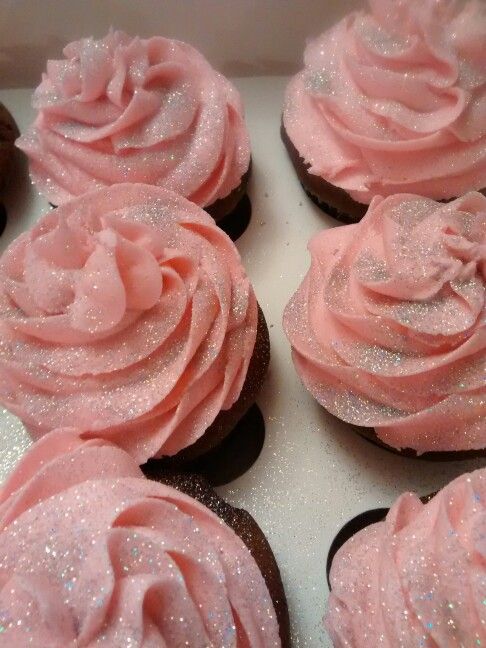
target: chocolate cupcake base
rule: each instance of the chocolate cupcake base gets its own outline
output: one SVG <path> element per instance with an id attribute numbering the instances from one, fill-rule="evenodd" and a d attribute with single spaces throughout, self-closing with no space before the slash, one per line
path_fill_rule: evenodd
<path id="1" fill-rule="evenodd" d="M 156 477 L 161 470 L 170 469 L 175 470 L 178 466 L 188 472 L 200 475 L 206 479 L 212 487 L 227 484 L 243 474 L 253 465 L 258 458 L 263 447 L 265 436 L 265 425 L 262 413 L 258 406 L 254 403 L 238 422 L 231 432 L 214 448 L 201 456 L 179 464 L 178 456 L 159 460 L 150 460 L 141 467 L 147 477 Z"/>
<path id="2" fill-rule="evenodd" d="M 217 224 L 230 238 L 233 242 L 237 241 L 246 230 L 250 223 L 252 211 L 252 208 L 250 200 L 246 192 L 232 211 L 227 215 L 218 221 Z"/>
<path id="3" fill-rule="evenodd" d="M 436 462 L 459 461 L 486 457 L 486 448 L 477 450 L 449 451 L 429 451 L 419 454 L 413 448 L 405 448 L 399 449 L 389 445 L 380 439 L 373 428 L 355 425 L 337 417 L 322 406 L 316 400 L 316 405 L 338 421 L 346 426 L 347 430 L 350 434 L 356 434 L 375 446 L 377 446 L 393 454 L 413 459 L 425 461 Z"/>
<path id="4" fill-rule="evenodd" d="M 275 609 L 279 630 L 282 648 L 290 648 L 290 626 L 288 608 L 286 597 L 278 566 L 271 548 L 265 536 L 258 525 L 249 513 L 245 510 L 232 507 L 219 497 L 204 478 L 199 476 L 171 471 L 166 471 L 153 479 L 173 487 L 197 500 L 216 514 L 235 532 L 246 545 L 258 566 L 267 586 Z"/>
<path id="5" fill-rule="evenodd" d="M 166 469 L 183 470 L 190 469 L 197 460 L 198 470 L 204 473 L 209 469 L 212 476 L 211 480 L 213 484 L 224 483 L 219 475 L 206 466 L 214 464 L 215 452 L 232 431 L 242 422 L 237 431 L 241 444 L 250 447 L 249 453 L 255 461 L 263 444 L 264 430 L 262 433 L 263 418 L 255 415 L 244 418 L 247 413 L 254 404 L 267 372 L 270 358 L 270 345 L 268 328 L 262 310 L 258 306 L 258 322 L 256 339 L 252 357 L 250 361 L 245 381 L 239 398 L 229 410 L 222 410 L 208 429 L 195 443 L 179 452 L 175 456 L 149 460 L 142 468 L 146 474 L 154 475 Z M 235 454 L 241 455 L 240 467 L 246 465 L 246 470 L 249 466 L 242 460 L 246 452 L 240 447 L 236 453 L 234 445 L 228 444 L 232 449 L 233 459 L 236 469 L 236 461 Z M 235 476 L 242 473 L 237 470 Z"/>
<path id="6" fill-rule="evenodd" d="M 356 201 L 344 190 L 331 184 L 320 177 L 309 172 L 310 165 L 305 162 L 290 139 L 285 129 L 283 123 L 281 126 L 281 137 L 290 157 L 298 177 L 306 193 L 315 204 L 324 211 L 336 219 L 346 224 L 351 224 L 359 222 L 368 209 L 368 205 Z"/>
<path id="7" fill-rule="evenodd" d="M 236 188 L 225 198 L 219 199 L 212 204 L 204 208 L 214 219 L 218 226 L 226 232 L 234 242 L 244 233 L 248 226 L 251 218 L 251 203 L 247 193 L 248 184 L 251 173 L 252 164 L 250 163 L 249 168 L 242 178 L 240 185 Z"/>
<path id="8" fill-rule="evenodd" d="M 361 203 L 355 200 L 343 189 L 335 186 L 318 176 L 309 172 L 310 165 L 305 162 L 289 137 L 282 122 L 281 127 L 281 137 L 304 190 L 313 203 L 323 211 L 344 224 L 354 224 L 360 221 L 367 212 L 369 205 Z M 437 201 L 446 203 L 456 199 L 457 197 Z M 480 190 L 486 196 L 486 187 Z"/>
<path id="9" fill-rule="evenodd" d="M 375 445 L 395 454 L 416 459 L 428 461 L 454 461 L 486 457 L 486 449 L 457 451 L 431 451 L 419 454 L 413 449 L 409 448 L 399 449 L 393 447 L 387 444 L 380 439 L 372 428 L 353 426 L 353 428 L 359 435 Z"/>

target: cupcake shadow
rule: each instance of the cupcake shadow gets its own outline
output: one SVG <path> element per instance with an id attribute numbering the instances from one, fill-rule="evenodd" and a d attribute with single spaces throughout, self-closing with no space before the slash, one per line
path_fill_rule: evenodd
<path id="1" fill-rule="evenodd" d="M 218 200 L 204 209 L 213 217 L 216 223 L 230 238 L 234 242 L 241 237 L 248 227 L 250 223 L 252 211 L 251 202 L 247 192 L 249 182 L 252 172 L 252 163 L 251 160 L 248 169 L 242 178 L 239 186 L 234 189 L 229 195 L 224 198 Z"/>
<path id="2" fill-rule="evenodd" d="M 356 201 L 345 191 L 329 183 L 319 176 L 309 172 L 310 165 L 302 158 L 288 135 L 282 121 L 280 132 L 282 141 L 287 151 L 298 178 L 305 192 L 312 202 L 324 212 L 343 224 L 354 224 L 360 221 L 368 209 L 368 205 Z"/>
<path id="3" fill-rule="evenodd" d="M 270 358 L 270 343 L 268 327 L 262 310 L 258 306 L 258 316 L 257 335 L 253 353 L 242 390 L 238 399 L 230 409 L 220 411 L 214 422 L 196 442 L 172 456 L 149 460 L 142 468 L 145 474 L 154 478 L 159 473 L 169 470 L 196 472 L 205 476 L 213 486 L 219 486 L 234 480 L 248 470 L 257 459 L 263 446 L 265 435 L 265 426 L 262 414 L 255 402 L 267 374 Z"/>
<path id="4" fill-rule="evenodd" d="M 228 235 L 233 242 L 237 241 L 247 229 L 251 221 L 252 207 L 250 199 L 247 193 L 245 193 L 232 211 L 228 215 L 217 221 L 218 226 Z"/>
<path id="5" fill-rule="evenodd" d="M 264 445 L 265 435 L 265 425 L 263 416 L 259 407 L 254 403 L 234 428 L 220 444 L 202 456 L 183 462 L 177 457 L 170 457 L 160 460 L 150 460 L 141 467 L 147 477 L 155 479 L 162 469 L 171 471 L 179 469 L 200 475 L 205 478 L 212 487 L 220 486 L 230 483 L 249 470 L 258 458 Z"/>
<path id="6" fill-rule="evenodd" d="M 389 510 L 388 508 L 376 508 L 359 514 L 350 520 L 339 530 L 330 546 L 328 553 L 326 567 L 326 577 L 329 590 L 331 590 L 330 576 L 330 572 L 333 560 L 336 554 L 342 546 L 356 534 L 365 528 L 370 525 L 384 520 Z"/>
<path id="7" fill-rule="evenodd" d="M 375 508 L 359 514 L 347 522 L 339 531 L 336 535 L 330 547 L 327 558 L 326 569 L 327 584 L 331 591 L 330 573 L 333 560 L 340 548 L 349 540 L 360 531 L 373 524 L 384 521 L 390 509 L 388 508 Z M 436 494 L 433 493 L 426 496 L 420 497 L 421 501 L 425 504 Z"/>

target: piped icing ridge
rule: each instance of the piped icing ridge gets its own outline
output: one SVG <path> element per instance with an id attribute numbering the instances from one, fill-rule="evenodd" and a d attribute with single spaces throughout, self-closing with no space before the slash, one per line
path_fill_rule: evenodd
<path id="1" fill-rule="evenodd" d="M 284 328 L 291 345 L 295 367 L 304 384 L 318 401 L 333 414 L 350 423 L 374 428 L 379 439 L 396 448 L 412 448 L 418 452 L 481 449 L 486 446 L 486 197 L 473 192 L 446 205 L 412 195 L 397 195 L 373 200 L 367 213 L 359 224 L 325 230 L 310 240 L 311 268 L 284 312 Z"/>
<path id="2" fill-rule="evenodd" d="M 482 469 L 455 479 L 425 505 L 412 493 L 403 494 L 391 508 L 385 521 L 365 527 L 342 546 L 334 558 L 331 569 L 331 590 L 325 622 L 335 648 L 366 648 L 373 646 L 412 648 L 419 645 L 425 648 L 446 648 L 454 646 L 482 646 L 486 640 L 486 570 L 485 565 L 486 509 L 486 470 Z"/>
<path id="3" fill-rule="evenodd" d="M 449 0 L 369 0 L 369 12 L 353 12 L 329 30 L 308 44 L 304 57 L 304 69 L 291 80 L 286 93 L 283 121 L 288 135 L 313 174 L 348 192 L 358 202 L 369 204 L 373 196 L 407 192 L 426 196 L 437 200 L 458 197 L 470 190 L 483 190 L 486 186 L 486 9 L 483 3 L 475 0 L 466 3 Z"/>
<path id="4" fill-rule="evenodd" d="M 39 111 L 34 124 L 16 143 L 29 156 L 31 175 L 39 189 L 56 206 L 87 191 L 117 183 L 131 182 L 153 184 L 177 192 L 203 207 L 229 195 L 240 183 L 250 164 L 250 147 L 240 96 L 232 84 L 212 68 L 203 56 L 187 43 L 158 37 L 146 39 L 132 38 L 120 31 L 111 31 L 102 40 L 88 38 L 68 44 L 63 51 L 65 59 L 48 61 L 47 70 L 34 94 L 33 105 Z"/>
<path id="5" fill-rule="evenodd" d="M 0 258 L 0 402 L 22 419 L 35 438 L 57 427 L 73 426 L 92 435 L 105 437 L 127 450 L 140 464 L 153 456 L 172 455 L 195 442 L 206 431 L 221 410 L 230 408 L 240 396 L 255 343 L 258 317 L 256 299 L 234 244 L 204 211 L 178 195 L 153 186 L 124 184 L 89 193 L 45 214 L 34 227 L 17 238 Z"/>
<path id="6" fill-rule="evenodd" d="M 21 648 L 33 645 L 54 648 L 84 648 L 124 646 L 143 648 L 190 646 L 194 647 L 277 648 L 281 646 L 274 607 L 262 574 L 245 544 L 222 520 L 200 503 L 171 487 L 146 480 L 133 460 L 122 450 L 100 439 L 84 440 L 72 430 L 56 430 L 38 442 L 21 461 L 0 492 L 0 599 L 1 621 L 0 645 Z"/>

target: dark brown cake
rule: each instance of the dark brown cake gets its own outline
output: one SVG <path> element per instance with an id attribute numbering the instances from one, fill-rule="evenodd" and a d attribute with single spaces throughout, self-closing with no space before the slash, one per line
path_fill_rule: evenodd
<path id="1" fill-rule="evenodd" d="M 185 469 L 197 459 L 200 466 L 205 456 L 209 456 L 226 438 L 230 434 L 254 403 L 263 383 L 267 371 L 270 358 L 270 345 L 268 328 L 262 310 L 258 307 L 258 322 L 256 339 L 252 357 L 250 361 L 246 378 L 239 398 L 229 410 L 222 410 L 202 437 L 192 445 L 182 450 L 171 458 L 151 459 L 143 468 L 145 472 L 150 471 L 150 474 L 166 468 L 179 469 Z M 242 434 L 246 434 L 247 430 L 241 430 Z"/>
<path id="2" fill-rule="evenodd" d="M 251 173 L 251 161 L 249 167 L 242 177 L 239 186 L 234 189 L 229 195 L 224 198 L 216 200 L 214 203 L 204 208 L 214 219 L 219 225 L 221 220 L 231 215 L 245 195 Z"/>
<path id="3" fill-rule="evenodd" d="M 244 232 L 248 226 L 251 218 L 251 203 L 247 193 L 247 189 L 252 167 L 250 160 L 249 168 L 241 180 L 240 185 L 236 188 L 226 197 L 218 200 L 204 209 L 214 218 L 220 228 L 227 233 L 233 241 L 236 241 Z"/>
<path id="4" fill-rule="evenodd" d="M 397 449 L 383 442 L 376 434 L 373 428 L 353 426 L 353 429 L 361 436 L 372 443 L 393 453 L 403 456 L 429 461 L 455 461 L 469 459 L 486 457 L 486 449 L 454 451 L 448 451 L 426 452 L 422 454 L 417 454 L 415 450 L 409 448 Z"/>
<path id="5" fill-rule="evenodd" d="M 199 476 L 168 471 L 150 478 L 176 488 L 197 500 L 214 512 L 238 535 L 248 548 L 259 568 L 264 578 L 273 602 L 277 618 L 282 648 L 290 648 L 290 626 L 287 602 L 278 566 L 269 543 L 258 525 L 249 513 L 242 509 L 234 508 L 221 499 L 205 480 Z"/>
<path id="6" fill-rule="evenodd" d="M 319 208 L 344 224 L 353 224 L 360 221 L 368 209 L 369 205 L 361 203 L 355 200 L 343 189 L 335 186 L 318 176 L 308 171 L 310 165 L 305 162 L 288 136 L 282 123 L 281 128 L 281 138 L 287 150 L 301 184 L 309 197 Z M 448 200 L 442 200 L 437 202 L 450 202 L 456 198 L 452 198 Z M 486 194 L 486 188 L 479 192 Z"/>
<path id="7" fill-rule="evenodd" d="M 310 165 L 305 163 L 304 159 L 300 155 L 288 136 L 282 123 L 281 128 L 281 137 L 283 142 L 286 147 L 299 179 L 304 189 L 313 202 L 324 211 L 338 220 L 346 224 L 350 224 L 359 222 L 368 209 L 368 205 L 356 201 L 344 190 L 329 183 L 317 175 L 308 172 Z"/>

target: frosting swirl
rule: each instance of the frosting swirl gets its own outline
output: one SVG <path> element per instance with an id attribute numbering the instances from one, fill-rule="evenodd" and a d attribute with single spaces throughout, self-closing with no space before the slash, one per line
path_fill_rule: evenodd
<path id="1" fill-rule="evenodd" d="M 310 241 L 311 268 L 287 307 L 284 316 L 284 328 L 292 346 L 294 364 L 305 385 L 323 406 L 341 419 L 357 425 L 374 427 L 379 438 L 394 448 L 413 448 L 418 452 L 481 449 L 486 447 L 486 200 L 481 193 L 471 193 L 446 205 L 413 195 L 397 195 L 384 199 L 375 197 L 362 221 L 358 224 L 323 231 Z"/>
<path id="2" fill-rule="evenodd" d="M 34 436 L 68 425 L 106 437 L 126 449 L 141 463 L 154 456 L 172 455 L 199 439 L 221 410 L 229 409 L 239 397 L 255 344 L 258 314 L 256 299 L 235 246 L 204 211 L 178 195 L 153 186 L 123 184 L 92 192 L 47 213 L 36 225 L 13 242 L 0 259 L 0 402 L 21 418 Z"/>
<path id="3" fill-rule="evenodd" d="M 21 648 L 34 645 L 52 648 L 86 648 L 124 646 L 136 648 L 179 648 L 183 646 L 225 648 L 277 648 L 281 646 L 274 607 L 262 574 L 245 544 L 224 522 L 202 504 L 171 487 L 146 480 L 133 460 L 123 451 L 99 439 L 84 441 L 69 430 L 58 430 L 43 439 L 23 458 L 0 494 L 0 645 Z"/>
<path id="4" fill-rule="evenodd" d="M 385 521 L 371 525 L 358 533 L 342 546 L 334 558 L 330 575 L 332 591 L 330 595 L 325 623 L 336 648 L 367 648 L 371 646 L 414 648 L 445 648 L 455 646 L 482 646 L 486 639 L 486 570 L 485 563 L 486 511 L 486 469 L 458 477 L 425 505 L 412 493 L 403 494 L 390 510 Z"/>
<path id="5" fill-rule="evenodd" d="M 353 12 L 306 47 L 304 58 L 305 69 L 293 78 L 287 89 L 283 119 L 286 132 L 309 167 L 310 172 L 343 189 L 359 202 L 369 204 L 373 196 L 409 192 L 440 200 L 457 197 L 471 190 L 481 190 L 486 187 L 486 11 L 483 2 L 456 3 L 451 0 L 369 0 L 370 12 Z"/>
<path id="6" fill-rule="evenodd" d="M 212 68 L 203 56 L 188 44 L 159 37 L 147 39 L 132 38 L 119 31 L 111 31 L 101 41 L 88 38 L 68 44 L 64 50 L 65 59 L 48 61 L 47 70 L 34 94 L 33 105 L 39 111 L 35 123 L 16 143 L 29 155 L 32 176 L 39 189 L 56 206 L 87 191 L 117 183 L 130 182 L 153 184 L 175 191 L 203 207 L 225 197 L 239 185 L 249 166 L 250 148 L 240 96 L 231 83 Z"/>

